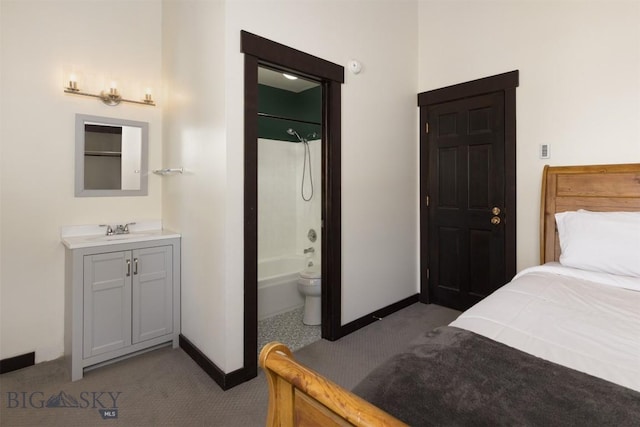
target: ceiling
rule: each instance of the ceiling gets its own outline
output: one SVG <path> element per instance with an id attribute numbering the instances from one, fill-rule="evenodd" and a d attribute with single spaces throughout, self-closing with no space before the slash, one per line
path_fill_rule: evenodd
<path id="1" fill-rule="evenodd" d="M 262 67 L 258 67 L 258 82 L 261 84 L 293 92 L 298 93 L 314 87 L 319 86 L 319 83 L 299 77 L 295 80 L 286 79 L 281 72 L 275 71 Z"/>

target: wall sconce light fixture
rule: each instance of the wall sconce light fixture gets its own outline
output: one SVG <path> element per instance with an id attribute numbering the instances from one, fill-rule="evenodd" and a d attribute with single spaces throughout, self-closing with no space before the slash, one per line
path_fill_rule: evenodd
<path id="1" fill-rule="evenodd" d="M 116 83 L 112 82 L 108 91 L 102 91 L 99 95 L 81 91 L 78 87 L 77 78 L 74 74 L 70 74 L 68 85 L 64 88 L 64 92 L 67 93 L 98 98 L 102 100 L 106 105 L 113 106 L 120 104 L 121 102 L 125 102 L 152 106 L 156 105 L 151 93 L 151 89 L 147 89 L 143 100 L 140 101 L 123 98 L 118 91 Z"/>

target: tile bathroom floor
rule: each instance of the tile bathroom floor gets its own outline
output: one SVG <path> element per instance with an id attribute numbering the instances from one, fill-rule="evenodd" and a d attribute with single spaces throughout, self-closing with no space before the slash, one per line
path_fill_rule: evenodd
<path id="1" fill-rule="evenodd" d="M 258 353 L 264 345 L 272 341 L 278 341 L 286 345 L 291 351 L 295 351 L 309 344 L 321 339 L 321 326 L 310 326 L 303 324 L 302 319 L 303 319 L 304 307 L 287 312 L 263 320 L 258 322 Z"/>

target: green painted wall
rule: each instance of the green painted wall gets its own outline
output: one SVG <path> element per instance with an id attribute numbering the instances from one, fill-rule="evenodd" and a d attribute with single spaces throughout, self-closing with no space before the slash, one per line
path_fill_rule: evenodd
<path id="1" fill-rule="evenodd" d="M 288 91 L 263 85 L 258 85 L 258 112 L 318 123 L 322 122 L 322 87 L 320 86 L 298 93 Z M 305 138 L 315 131 L 320 138 L 321 126 L 293 121 L 262 117 L 258 117 L 258 138 L 287 141 L 298 142 L 297 137 L 288 135 L 287 129 L 292 128 Z"/>

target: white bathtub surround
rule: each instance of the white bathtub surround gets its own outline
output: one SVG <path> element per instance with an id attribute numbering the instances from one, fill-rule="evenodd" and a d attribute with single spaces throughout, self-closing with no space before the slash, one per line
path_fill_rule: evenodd
<path id="1" fill-rule="evenodd" d="M 303 173 L 304 145 L 290 142 L 260 139 L 258 145 L 259 166 L 258 173 L 258 319 L 262 320 L 303 306 L 305 299 L 298 289 L 299 273 L 311 265 L 319 268 L 321 261 L 321 193 L 322 189 L 321 174 L 321 140 L 309 141 L 313 187 L 313 198 L 309 201 L 302 200 L 301 189 Z M 311 181 L 307 175 L 305 182 L 304 194 L 307 198 L 311 193 Z M 307 236 L 311 228 L 316 231 L 316 242 L 311 242 Z M 304 253 L 308 248 L 314 248 L 312 252 Z"/>
<path id="2" fill-rule="evenodd" d="M 297 254 L 303 254 L 303 250 L 312 246 L 315 248 L 314 264 L 320 263 L 321 243 L 321 155 L 321 140 L 309 141 L 314 192 L 312 200 L 307 202 L 302 199 L 301 190 L 304 154 L 304 145 L 289 142 L 263 139 L 259 139 L 258 144 L 259 165 L 258 170 L 258 259 L 268 259 Z M 310 242 L 307 236 L 310 229 L 315 229 L 317 237 L 316 242 Z M 305 196 L 310 195 L 310 181 L 307 175 L 305 182 Z"/>
<path id="3" fill-rule="evenodd" d="M 309 201 L 304 201 L 300 195 L 301 183 L 304 169 L 302 164 L 304 156 L 304 150 L 299 150 L 298 156 L 296 162 L 296 199 L 296 253 L 301 253 L 306 248 L 312 246 L 316 249 L 311 261 L 318 265 L 321 261 L 321 249 L 322 245 L 321 226 L 321 201 L 322 181 L 321 170 L 322 140 L 314 140 L 308 142 L 310 151 L 311 161 L 311 170 L 313 182 L 313 198 Z M 305 179 L 304 193 L 307 198 L 310 193 L 310 181 L 308 175 Z M 317 237 L 316 242 L 310 242 L 307 236 L 310 229 L 315 229 Z"/>
<path id="4" fill-rule="evenodd" d="M 258 146 L 258 260 L 268 259 L 296 254 L 296 223 L 298 219 L 296 201 L 299 196 L 299 182 L 296 176 L 296 166 L 302 147 L 290 142 L 259 139 Z M 301 156 L 299 162 L 303 162 Z"/>
<path id="5" fill-rule="evenodd" d="M 262 320 L 276 315 L 302 307 L 304 304 L 304 300 L 302 296 L 298 291 L 297 284 L 300 272 L 305 268 L 305 257 L 301 256 L 289 256 L 260 260 L 258 263 L 258 320 Z"/>

